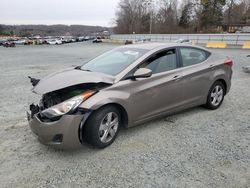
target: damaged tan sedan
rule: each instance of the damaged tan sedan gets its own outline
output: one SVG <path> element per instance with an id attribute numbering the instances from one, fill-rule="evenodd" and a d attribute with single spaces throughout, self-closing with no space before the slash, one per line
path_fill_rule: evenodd
<path id="1" fill-rule="evenodd" d="M 193 47 L 188 45 L 174 44 L 149 43 L 145 44 L 131 45 L 119 47 L 96 58 L 81 66 L 61 71 L 50 75 L 40 80 L 32 78 L 30 78 L 34 87 L 33 92 L 41 95 L 43 97 L 37 105 L 32 104 L 28 113 L 28 119 L 31 129 L 37 136 L 41 143 L 59 148 L 78 148 L 85 142 L 99 148 L 103 148 L 111 144 L 115 139 L 121 127 L 129 127 L 137 125 L 152 119 L 168 115 L 194 106 L 203 105 L 210 109 L 216 109 L 222 104 L 224 97 L 229 91 L 231 84 L 232 68 L 233 62 L 229 59 L 220 55 L 212 53 L 205 49 L 198 47 Z"/>

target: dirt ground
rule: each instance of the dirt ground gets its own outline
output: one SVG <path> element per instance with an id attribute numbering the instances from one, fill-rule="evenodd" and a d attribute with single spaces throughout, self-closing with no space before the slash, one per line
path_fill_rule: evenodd
<path id="1" fill-rule="evenodd" d="M 27 124 L 26 113 L 29 104 L 40 98 L 31 92 L 31 86 L 26 76 L 32 76 L 40 78 L 59 69 L 82 64 L 88 60 L 116 46 L 109 44 L 94 44 L 86 43 L 69 44 L 60 46 L 19 46 L 15 48 L 6 48 L 0 47 L 0 134 L 0 187 L 91 187 L 95 188 L 102 187 L 155 187 L 159 188 L 174 187 L 226 187 L 245 188 L 250 187 L 250 75 L 242 71 L 242 66 L 250 65 L 250 51 L 237 49 L 214 50 L 229 56 L 234 60 L 234 72 L 231 90 L 220 109 L 213 111 L 198 107 L 167 117 L 152 121 L 137 127 L 121 131 L 116 140 L 110 147 L 102 150 L 94 149 L 89 146 L 84 146 L 78 151 L 59 151 L 40 144 L 32 134 Z"/>

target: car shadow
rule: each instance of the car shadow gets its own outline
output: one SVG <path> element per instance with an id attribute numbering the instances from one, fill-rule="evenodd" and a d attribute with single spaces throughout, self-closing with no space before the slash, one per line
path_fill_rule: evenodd
<path id="1" fill-rule="evenodd" d="M 197 106 L 199 107 L 195 107 L 180 111 L 176 113 L 168 115 L 153 119 L 147 122 L 133 127 L 127 128 L 122 128 L 122 130 L 120 132 L 121 135 L 123 132 L 127 134 L 133 131 L 140 131 L 143 129 L 149 129 L 154 126 L 151 125 L 153 124 L 157 124 L 155 125 L 159 126 L 158 123 L 159 122 L 175 123 L 179 117 L 187 116 L 191 116 L 198 113 L 199 112 L 207 111 L 207 109 L 201 106 Z"/>
<path id="2" fill-rule="evenodd" d="M 114 143 L 108 147 L 103 149 L 96 148 L 84 142 L 81 148 L 73 150 L 63 150 L 52 148 L 53 147 L 44 146 L 48 152 L 53 152 L 60 155 L 63 154 L 65 157 L 70 156 L 75 156 L 79 155 L 90 156 L 96 153 L 101 153 L 104 151 L 112 151 L 114 147 L 115 147 L 119 146 L 121 142 L 124 142 L 124 138 L 125 138 L 129 135 L 130 137 L 137 134 L 138 132 L 145 131 L 155 128 L 155 126 L 161 126 L 160 122 L 166 122 L 170 126 L 176 122 L 178 118 L 180 118 L 184 116 L 191 116 L 208 110 L 201 106 L 197 106 L 199 107 L 195 107 L 178 112 L 172 115 L 169 115 L 154 119 L 147 122 L 134 127 L 126 128 L 122 127 Z M 156 124 L 153 127 L 152 124 Z"/>

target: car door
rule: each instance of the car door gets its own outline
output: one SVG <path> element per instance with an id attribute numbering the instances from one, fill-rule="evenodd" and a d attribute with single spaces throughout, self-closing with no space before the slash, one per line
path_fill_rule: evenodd
<path id="1" fill-rule="evenodd" d="M 184 104 L 189 105 L 194 105 L 198 104 L 199 105 L 203 103 L 206 98 L 206 96 L 208 91 L 210 75 L 211 75 L 213 70 L 212 69 L 206 61 L 210 55 L 210 53 L 204 50 L 192 47 L 180 47 L 179 50 L 180 59 L 183 67 L 182 69 L 183 71 L 183 93 L 184 91 L 183 99 Z"/>
<path id="2" fill-rule="evenodd" d="M 137 68 L 147 68 L 152 70 L 152 76 L 148 78 L 143 78 L 137 79 L 129 84 L 131 92 L 130 101 L 131 110 L 133 115 L 133 119 L 135 123 L 139 123 L 139 122 L 152 117 L 168 111 L 180 105 L 182 98 L 182 87 L 181 83 L 182 71 L 178 69 L 179 67 L 179 63 L 177 54 L 177 50 L 174 48 L 165 50 L 164 50 L 153 55 L 145 61 L 140 64 Z"/>

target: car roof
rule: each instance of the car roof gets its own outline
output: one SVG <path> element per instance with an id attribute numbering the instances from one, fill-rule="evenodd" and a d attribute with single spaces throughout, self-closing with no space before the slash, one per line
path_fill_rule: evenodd
<path id="1" fill-rule="evenodd" d="M 127 45 L 126 47 L 130 48 L 134 48 L 141 49 L 150 50 L 163 46 L 169 45 L 170 44 L 158 43 L 144 43 L 140 44 L 135 44 Z"/>
<path id="2" fill-rule="evenodd" d="M 187 44 L 179 43 L 175 43 L 171 42 L 167 43 L 152 43 L 148 42 L 150 43 L 135 44 L 125 45 L 127 46 L 122 46 L 123 49 L 123 47 L 126 48 L 132 48 L 136 49 L 135 48 L 139 49 L 152 50 L 158 48 L 158 49 L 162 48 L 162 49 L 166 48 L 177 47 L 193 47 L 202 49 L 208 51 L 208 50 L 199 46 L 195 46 Z"/>

